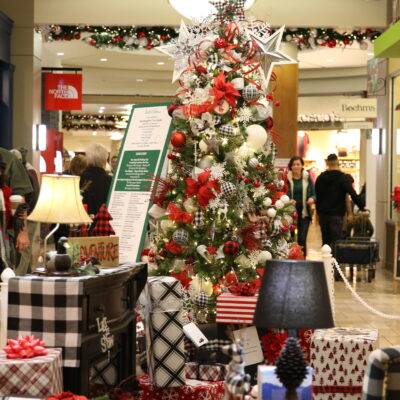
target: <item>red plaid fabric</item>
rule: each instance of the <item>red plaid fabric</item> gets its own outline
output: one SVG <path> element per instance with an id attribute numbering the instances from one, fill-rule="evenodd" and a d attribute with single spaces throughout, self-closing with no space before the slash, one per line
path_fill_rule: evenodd
<path id="1" fill-rule="evenodd" d="M 317 386 L 313 385 L 312 389 L 313 393 L 347 393 L 352 394 L 361 393 L 362 389 L 362 386 Z"/>
<path id="2" fill-rule="evenodd" d="M 198 379 L 208 381 L 214 381 L 212 382 L 220 381 L 224 381 L 226 376 L 227 372 L 226 366 L 223 364 L 217 364 L 213 365 L 200 365 L 199 368 L 199 374 Z"/>
<path id="3" fill-rule="evenodd" d="M 111 215 L 108 211 L 105 204 L 103 204 L 100 208 L 94 219 L 95 226 L 92 230 L 91 234 L 95 236 L 106 236 L 115 235 L 115 231 L 114 230 L 111 226 L 109 222 L 109 221 L 113 219 Z"/>
<path id="4" fill-rule="evenodd" d="M 6 353 L 0 352 L 0 396 L 4 396 L 17 395 L 35 397 L 46 397 L 54 393 L 59 393 L 63 391 L 62 368 L 61 349 L 57 348 L 51 348 L 46 356 L 35 357 L 30 359 L 17 359 L 11 360 L 6 358 Z"/>

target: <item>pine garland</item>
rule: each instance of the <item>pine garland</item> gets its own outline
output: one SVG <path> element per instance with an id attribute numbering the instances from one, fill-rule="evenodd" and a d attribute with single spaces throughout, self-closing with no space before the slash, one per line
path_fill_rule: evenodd
<path id="1" fill-rule="evenodd" d="M 177 29 L 165 26 L 155 26 L 151 27 L 143 26 L 101 26 L 81 25 L 77 26 L 69 25 L 52 25 L 44 28 L 43 31 L 47 41 L 64 41 L 82 40 L 95 48 L 116 47 L 126 50 L 130 50 L 142 48 L 150 50 L 161 45 L 167 44 L 173 39 L 177 37 L 179 33 Z M 370 41 L 371 43 L 382 34 L 381 30 L 369 28 L 363 29 L 355 29 L 349 32 L 340 30 L 333 28 L 287 28 L 283 37 L 284 41 L 296 44 L 299 50 L 314 49 L 321 47 L 326 47 L 330 48 L 351 46 L 354 43 L 359 43 L 361 49 L 366 50 Z M 271 33 L 275 30 L 271 29 Z"/>

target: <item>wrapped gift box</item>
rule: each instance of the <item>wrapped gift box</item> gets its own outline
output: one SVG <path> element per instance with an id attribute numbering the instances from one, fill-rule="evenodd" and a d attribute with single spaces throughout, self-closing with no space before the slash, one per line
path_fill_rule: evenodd
<path id="1" fill-rule="evenodd" d="M 246 324 L 251 325 L 253 321 L 258 296 L 240 296 L 234 295 L 230 293 L 224 293 L 217 297 L 216 320 L 217 323 L 227 323 Z"/>
<path id="2" fill-rule="evenodd" d="M 177 387 L 185 385 L 185 359 L 183 326 L 182 309 L 182 287 L 180 282 L 176 279 L 172 277 L 152 277 L 148 279 L 147 300 L 150 304 L 150 310 L 146 323 L 147 334 L 146 336 L 149 372 L 151 378 L 154 386 L 161 388 L 170 387 Z"/>
<path id="3" fill-rule="evenodd" d="M 206 381 L 213 381 L 213 382 L 226 380 L 225 379 L 227 372 L 227 365 L 218 363 L 214 364 L 200 364 L 193 362 L 188 362 L 185 367 L 186 377 L 188 379 L 196 379 Z"/>
<path id="4" fill-rule="evenodd" d="M 377 347 L 378 331 L 374 329 L 344 328 L 335 328 L 324 330 L 316 330 L 311 338 L 310 353 L 311 365 L 313 369 L 313 388 L 314 398 L 320 400 L 332 400 L 341 398 L 345 395 L 350 399 L 360 399 L 363 380 L 369 354 Z M 339 397 L 332 396 L 339 393 Z"/>
<path id="5" fill-rule="evenodd" d="M 258 367 L 258 400 L 285 400 L 286 396 L 286 390 L 275 374 L 276 366 L 267 366 L 263 365 Z M 296 391 L 299 400 L 311 400 L 312 396 L 312 368 L 307 366 L 307 373 L 306 377 Z"/>
<path id="6" fill-rule="evenodd" d="M 141 400 L 192 400 L 196 399 L 211 400 L 224 400 L 224 381 L 215 382 L 197 381 L 199 380 L 188 379 L 183 387 L 169 388 L 157 388 L 153 386 L 148 376 L 139 377 L 139 383 L 142 388 Z"/>
<path id="7" fill-rule="evenodd" d="M 63 391 L 62 369 L 62 350 L 59 348 L 51 348 L 47 355 L 35 357 L 27 359 L 7 359 L 4 352 L 0 350 L 0 396 L 6 396 L 15 395 L 37 397 L 45 397 L 55 393 L 59 393 Z"/>

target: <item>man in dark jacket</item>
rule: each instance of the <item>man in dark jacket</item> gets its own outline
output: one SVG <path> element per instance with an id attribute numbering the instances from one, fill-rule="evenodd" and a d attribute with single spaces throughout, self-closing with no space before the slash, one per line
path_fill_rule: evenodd
<path id="1" fill-rule="evenodd" d="M 322 236 L 323 244 L 328 244 L 334 250 L 334 243 L 338 240 L 343 238 L 343 220 L 346 210 L 346 194 L 349 194 L 360 210 L 363 210 L 365 205 L 361 198 L 356 193 L 352 186 L 352 180 L 350 176 L 340 171 L 338 158 L 335 154 L 331 154 L 326 158 L 327 170 L 318 177 L 315 184 L 316 194 L 316 205 Z"/>

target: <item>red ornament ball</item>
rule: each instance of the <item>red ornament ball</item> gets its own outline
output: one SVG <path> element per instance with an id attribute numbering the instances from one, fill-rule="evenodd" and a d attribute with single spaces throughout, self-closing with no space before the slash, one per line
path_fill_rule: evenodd
<path id="1" fill-rule="evenodd" d="M 171 144 L 175 147 L 179 147 L 183 146 L 186 142 L 186 136 L 184 133 L 180 132 L 174 132 L 171 137 Z"/>
<path id="2" fill-rule="evenodd" d="M 221 285 L 217 284 L 213 286 L 213 290 L 215 295 L 218 296 L 221 294 L 222 294 L 222 290 Z"/>
<path id="3" fill-rule="evenodd" d="M 160 38 L 163 42 L 164 41 L 168 38 L 164 35 L 161 35 Z"/>
<path id="4" fill-rule="evenodd" d="M 253 182 L 253 187 L 257 188 L 261 186 L 261 183 L 256 181 L 257 182 Z"/>
<path id="5" fill-rule="evenodd" d="M 266 128 L 268 129 L 272 129 L 274 122 L 273 124 L 273 119 L 272 117 L 268 117 L 266 121 Z"/>
<path id="6" fill-rule="evenodd" d="M 201 74 L 205 74 L 207 71 L 207 70 L 204 66 L 200 65 L 199 65 L 195 67 L 196 72 L 201 75 Z"/>
<path id="7" fill-rule="evenodd" d="M 224 253 L 228 255 L 233 255 L 237 254 L 240 249 L 240 245 L 236 242 L 231 240 L 226 242 L 225 243 L 223 249 Z"/>
<path id="8" fill-rule="evenodd" d="M 344 45 L 348 45 L 350 43 L 349 39 L 344 39 L 343 42 Z"/>
<path id="9" fill-rule="evenodd" d="M 228 46 L 228 42 L 223 38 L 219 38 L 215 40 L 214 43 L 215 48 L 219 49 L 226 48 Z"/>
<path id="10" fill-rule="evenodd" d="M 148 45 L 147 44 L 146 49 L 149 50 L 153 49 L 153 46 L 152 45 Z"/>
<path id="11" fill-rule="evenodd" d="M 67 41 L 70 41 L 71 40 L 71 36 L 67 35 L 63 38 Z"/>
<path id="12" fill-rule="evenodd" d="M 292 216 L 293 220 L 297 220 L 298 219 L 298 215 L 299 214 L 296 213 L 292 214 Z"/>
<path id="13" fill-rule="evenodd" d="M 145 32 L 140 32 L 138 35 L 139 38 L 142 38 L 146 37 L 146 36 Z"/>
<path id="14" fill-rule="evenodd" d="M 228 285 L 233 285 L 238 283 L 238 279 L 236 273 L 234 271 L 230 271 L 226 274 L 225 279 Z"/>
<path id="15" fill-rule="evenodd" d="M 187 265 L 190 265 L 194 263 L 195 261 L 195 259 L 190 257 L 188 257 L 185 262 Z"/>
<path id="16" fill-rule="evenodd" d="M 239 179 L 239 181 L 243 179 L 244 178 L 240 175 L 237 175 L 236 177 L 238 181 Z"/>
<path id="17" fill-rule="evenodd" d="M 74 37 L 77 41 L 78 40 L 81 38 L 81 35 L 79 34 L 75 34 Z"/>
<path id="18" fill-rule="evenodd" d="M 245 183 L 249 183 L 250 179 L 247 177 L 243 179 L 245 180 L 244 181 Z"/>
<path id="19" fill-rule="evenodd" d="M 367 28 L 365 32 L 367 34 L 371 34 L 372 32 L 373 31 L 369 28 Z"/>
<path id="20" fill-rule="evenodd" d="M 58 36 L 58 35 L 53 38 L 57 41 L 59 41 L 61 39 L 60 36 Z"/>
<path id="21" fill-rule="evenodd" d="M 279 101 L 275 101 L 274 105 L 277 107 L 281 106 L 280 105 L 280 102 Z"/>
<path id="22" fill-rule="evenodd" d="M 296 229 L 296 225 L 292 224 L 291 226 L 290 224 L 290 229 L 291 231 L 295 231 Z"/>
<path id="23" fill-rule="evenodd" d="M 174 154 L 170 153 L 167 155 L 167 158 L 171 160 L 177 159 L 176 158 L 176 156 Z"/>
<path id="24" fill-rule="evenodd" d="M 95 45 L 96 44 L 96 40 L 92 39 L 91 39 L 89 43 L 91 44 L 89 45 Z"/>
<path id="25" fill-rule="evenodd" d="M 285 233 L 289 230 L 288 229 L 287 225 L 283 225 L 281 229 L 282 232 Z"/>
<path id="26" fill-rule="evenodd" d="M 328 47 L 331 48 L 337 47 L 336 46 L 336 40 L 330 40 L 328 43 Z"/>

